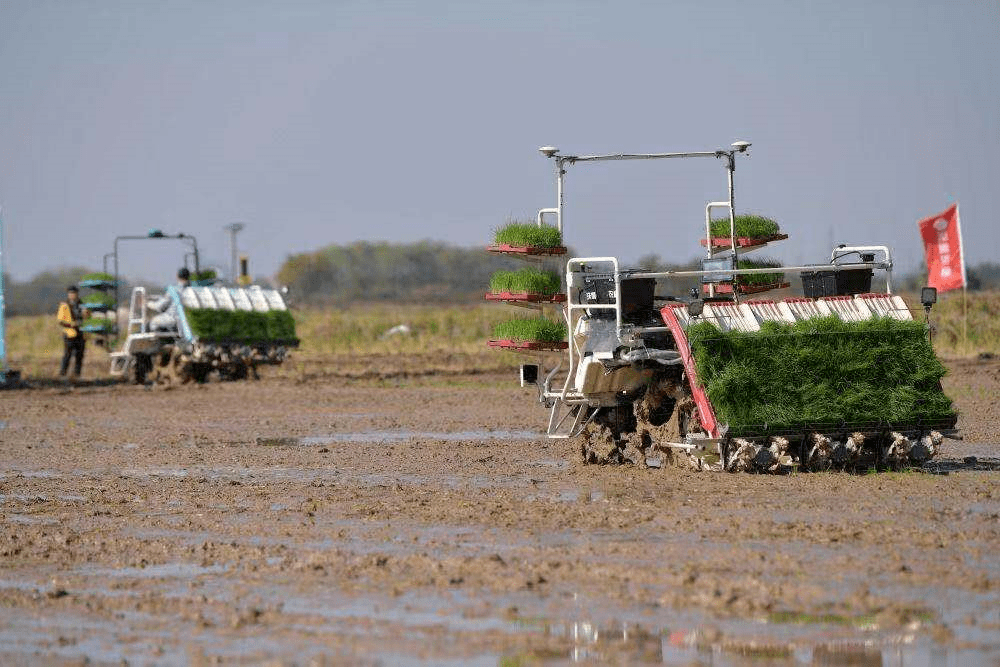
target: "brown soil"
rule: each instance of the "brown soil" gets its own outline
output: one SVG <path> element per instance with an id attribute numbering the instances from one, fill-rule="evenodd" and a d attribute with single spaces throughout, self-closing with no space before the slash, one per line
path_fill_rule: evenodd
<path id="1" fill-rule="evenodd" d="M 170 389 L 91 383 L 69 388 L 54 384 L 0 393 L 0 663 L 188 663 L 214 660 L 256 662 L 523 664 L 575 661 L 686 664 L 767 664 L 881 664 L 889 655 L 917 663 L 995 664 L 1000 658 L 1000 445 L 1000 363 L 992 360 L 954 361 L 945 387 L 961 410 L 965 442 L 948 441 L 929 472 L 765 476 L 581 464 L 577 443 L 538 437 L 547 415 L 510 375 L 463 373 L 460 361 L 427 377 L 408 366 L 399 374 L 387 360 L 355 361 L 349 378 L 331 360 L 255 382 L 218 383 Z"/>

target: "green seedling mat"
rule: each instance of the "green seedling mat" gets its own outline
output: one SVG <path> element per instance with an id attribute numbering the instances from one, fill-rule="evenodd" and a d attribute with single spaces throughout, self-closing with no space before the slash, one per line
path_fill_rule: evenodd
<path id="1" fill-rule="evenodd" d="M 939 384 L 946 370 L 933 352 L 923 323 L 882 318 L 860 322 L 845 322 L 833 316 L 787 324 L 764 322 L 759 332 L 721 331 L 705 321 L 691 326 L 687 331 L 699 377 L 721 423 L 728 423 L 732 436 L 757 431 L 766 425 L 768 431 L 799 430 L 806 425 L 850 426 L 878 424 L 899 428 L 954 421 L 956 412 Z"/>

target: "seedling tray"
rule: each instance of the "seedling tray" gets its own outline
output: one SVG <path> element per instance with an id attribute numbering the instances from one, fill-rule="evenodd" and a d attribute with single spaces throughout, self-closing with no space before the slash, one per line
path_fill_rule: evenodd
<path id="1" fill-rule="evenodd" d="M 554 351 L 565 350 L 568 346 L 568 342 L 562 341 L 515 340 L 489 340 L 487 344 L 490 348 L 514 351 Z"/>
<path id="2" fill-rule="evenodd" d="M 737 293 L 746 295 L 761 293 L 777 289 L 782 289 L 790 287 L 790 282 L 782 282 L 780 283 L 773 283 L 750 285 L 737 285 Z M 733 285 L 729 283 L 720 283 L 715 285 L 715 293 L 730 294 L 733 292 Z M 709 285 L 703 285 L 703 292 L 708 293 L 708 289 Z"/>
<path id="3" fill-rule="evenodd" d="M 89 311 L 96 313 L 100 313 L 112 311 L 116 308 L 113 304 L 95 303 L 82 303 L 83 308 Z"/>
<path id="4" fill-rule="evenodd" d="M 784 240 L 788 238 L 788 234 L 772 234 L 772 235 L 753 237 L 736 237 L 737 248 L 746 250 L 750 250 L 765 246 L 772 242 Z M 711 238 L 712 248 L 732 248 L 732 239 L 727 236 L 721 236 Z M 699 243 L 703 246 L 707 245 L 706 239 L 702 238 Z"/>
<path id="5" fill-rule="evenodd" d="M 115 282 L 101 279 L 88 279 L 80 281 L 79 286 L 81 287 L 94 289 L 103 291 L 115 288 Z"/>
<path id="6" fill-rule="evenodd" d="M 543 246 L 514 246 L 506 244 L 495 245 L 487 246 L 486 251 L 496 254 L 506 254 L 536 256 L 547 256 L 562 255 L 567 252 L 566 246 L 553 246 L 549 247 Z"/>
<path id="7" fill-rule="evenodd" d="M 547 294 L 524 292 L 489 292 L 485 294 L 485 299 L 489 301 L 519 302 L 536 303 L 562 303 L 566 301 L 566 295 L 561 293 L 551 294 Z"/>
<path id="8" fill-rule="evenodd" d="M 110 321 L 107 325 L 93 324 L 88 324 L 80 327 L 80 331 L 88 333 L 111 333 L 114 325 Z"/>

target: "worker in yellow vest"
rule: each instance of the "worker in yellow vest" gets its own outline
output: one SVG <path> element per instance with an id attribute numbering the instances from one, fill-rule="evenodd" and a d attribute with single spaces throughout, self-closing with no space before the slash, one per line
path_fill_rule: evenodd
<path id="1" fill-rule="evenodd" d="M 59 303 L 57 317 L 63 329 L 64 343 L 64 351 L 59 376 L 65 376 L 69 367 L 71 357 L 75 357 L 74 371 L 71 377 L 78 377 L 81 373 L 85 347 L 85 340 L 84 335 L 80 328 L 84 319 L 90 313 L 80 304 L 78 288 L 74 285 L 67 288 L 67 296 L 66 301 Z"/>

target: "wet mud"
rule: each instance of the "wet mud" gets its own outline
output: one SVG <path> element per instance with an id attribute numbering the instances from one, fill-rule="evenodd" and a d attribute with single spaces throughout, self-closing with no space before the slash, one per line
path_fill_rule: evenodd
<path id="1" fill-rule="evenodd" d="M 0 664 L 180 664 L 225 662 L 295 664 L 478 664 L 865 665 L 998 664 L 1000 660 L 1000 495 L 1000 363 L 976 360 L 951 363 L 945 389 L 957 400 L 966 441 L 945 441 L 943 455 L 921 471 L 868 474 L 821 473 L 772 476 L 582 464 L 578 443 L 541 437 L 546 415 L 510 374 L 450 371 L 439 375 L 339 375 L 319 369 L 311 377 L 271 376 L 256 382 L 214 383 L 167 390 L 104 383 L 0 392 Z"/>

